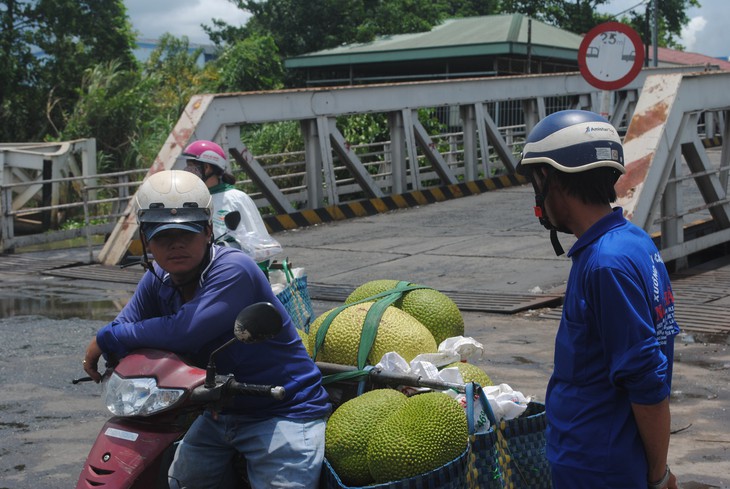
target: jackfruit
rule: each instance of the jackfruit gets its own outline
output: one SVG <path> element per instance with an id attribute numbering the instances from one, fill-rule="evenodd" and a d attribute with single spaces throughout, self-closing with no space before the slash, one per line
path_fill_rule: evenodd
<path id="1" fill-rule="evenodd" d="M 377 364 L 386 352 L 396 352 L 408 362 L 421 353 L 433 353 L 437 351 L 437 345 L 433 337 L 426 327 L 410 315 L 390 305 L 383 313 L 372 348 L 367 358 L 367 362 L 372 365 Z M 323 345 L 318 351 L 316 360 L 344 365 L 356 365 L 360 340 L 366 315 L 373 303 L 364 303 L 345 308 L 333 320 L 326 334 Z M 310 326 L 309 337 L 310 348 L 313 350 L 316 343 L 317 333 L 324 320 L 332 310 L 319 316 Z"/>
<path id="2" fill-rule="evenodd" d="M 475 382 L 481 386 L 492 386 L 493 383 L 487 373 L 481 368 L 475 365 L 463 362 L 456 362 L 446 366 L 445 368 L 455 367 L 459 369 L 464 383 Z"/>
<path id="3" fill-rule="evenodd" d="M 325 436 L 325 455 L 333 468 L 345 485 L 358 487 L 371 484 L 374 480 L 370 472 L 367 459 L 367 447 L 374 428 L 406 401 L 407 397 L 399 391 L 392 389 L 376 389 L 365 393 L 344 403 L 334 411 L 327 422 Z"/>
<path id="4" fill-rule="evenodd" d="M 455 399 L 441 392 L 429 392 L 410 397 L 394 412 L 383 420 L 373 431 L 367 449 L 369 469 L 376 483 L 395 481 L 431 471 L 453 460 L 462 454 L 467 447 L 468 439 L 468 429 L 465 411 Z"/>
<path id="5" fill-rule="evenodd" d="M 402 297 L 392 304 L 393 306 L 413 316 L 431 331 L 438 346 L 445 338 L 464 335 L 464 321 L 460 311 L 455 303 L 447 296 L 441 292 L 431 288 L 413 290 L 405 293 Z M 393 288 L 397 285 L 398 281 L 384 279 L 367 282 L 361 285 L 352 292 L 345 301 L 346 304 L 353 303 Z"/>
<path id="6" fill-rule="evenodd" d="M 309 339 L 309 335 L 303 330 L 296 328 L 298 329 L 296 329 L 302 341 L 302 342 L 306 349 L 308 354 L 311 358 L 312 352 Z"/>

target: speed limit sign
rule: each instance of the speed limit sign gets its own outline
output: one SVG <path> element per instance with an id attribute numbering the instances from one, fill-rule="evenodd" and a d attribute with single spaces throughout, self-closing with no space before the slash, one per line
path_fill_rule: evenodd
<path id="1" fill-rule="evenodd" d="M 627 25 L 617 22 L 606 22 L 595 27 L 586 34 L 579 48 L 578 55 L 578 61 L 581 74 L 587 82 L 598 89 L 607 90 L 615 90 L 623 87 L 634 79 L 641 70 L 644 60 L 643 44 L 638 33 Z"/>

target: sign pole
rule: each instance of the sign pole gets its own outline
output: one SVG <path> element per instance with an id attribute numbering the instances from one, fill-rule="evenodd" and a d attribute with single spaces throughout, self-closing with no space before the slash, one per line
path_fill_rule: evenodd
<path id="1" fill-rule="evenodd" d="M 611 113 L 610 109 L 611 107 L 611 98 L 612 92 L 609 90 L 603 90 L 601 96 L 600 115 L 610 121 Z"/>

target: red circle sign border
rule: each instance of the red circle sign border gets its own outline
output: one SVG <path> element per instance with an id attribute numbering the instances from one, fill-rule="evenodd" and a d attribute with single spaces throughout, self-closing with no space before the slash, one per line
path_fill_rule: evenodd
<path id="1" fill-rule="evenodd" d="M 585 35 L 578 50 L 578 62 L 580 71 L 585 80 L 596 88 L 604 90 L 614 90 L 622 88 L 633 80 L 641 70 L 644 62 L 644 57 L 643 44 L 638 33 L 628 25 L 618 22 L 606 22 L 596 26 Z M 600 80 L 593 75 L 588 68 L 586 60 L 588 48 L 595 37 L 603 33 L 617 31 L 626 35 L 631 41 L 635 48 L 636 55 L 634 64 L 627 74 L 618 80 L 610 81 Z"/>

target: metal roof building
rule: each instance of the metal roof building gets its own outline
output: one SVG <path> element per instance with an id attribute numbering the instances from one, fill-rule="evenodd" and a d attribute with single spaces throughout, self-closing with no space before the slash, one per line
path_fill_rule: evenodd
<path id="1" fill-rule="evenodd" d="M 374 83 L 543 73 L 572 72 L 578 71 L 577 52 L 584 37 L 518 14 L 498 15 L 450 19 L 426 32 L 409 34 L 382 36 L 369 43 L 343 45 L 335 48 L 310 53 L 287 59 L 284 64 L 288 70 L 304 70 L 308 86 L 352 85 Z M 729 62 L 695 53 L 685 53 L 664 48 L 659 48 L 659 66 L 695 65 L 710 64 L 722 70 L 728 70 Z"/>
<path id="2" fill-rule="evenodd" d="M 344 45 L 339 47 L 306 54 L 285 60 L 285 68 L 292 70 L 306 70 L 307 85 L 339 85 L 431 79 L 440 79 L 535 73 L 548 73 L 578 70 L 576 51 L 583 37 L 518 14 L 499 15 L 450 19 L 428 31 L 422 33 L 382 36 L 369 43 Z"/>

